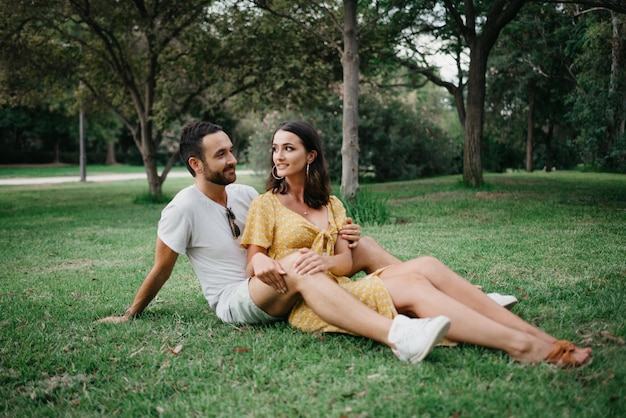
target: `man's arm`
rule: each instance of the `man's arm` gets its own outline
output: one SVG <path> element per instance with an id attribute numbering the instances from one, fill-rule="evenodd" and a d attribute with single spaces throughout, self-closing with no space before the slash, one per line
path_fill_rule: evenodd
<path id="1" fill-rule="evenodd" d="M 288 290 L 283 276 L 285 272 L 279 262 L 267 256 L 266 249 L 256 245 L 249 245 L 247 249 L 247 259 L 246 274 L 251 277 L 256 277 L 266 284 L 274 288 L 279 293 L 284 293 Z"/>
<path id="2" fill-rule="evenodd" d="M 178 253 L 169 248 L 160 238 L 157 238 L 154 264 L 151 270 L 146 277 L 138 290 L 131 305 L 123 316 L 110 316 L 102 319 L 97 322 L 114 323 L 126 322 L 131 318 L 141 313 L 154 298 L 165 283 L 170 277 L 178 257 Z"/>

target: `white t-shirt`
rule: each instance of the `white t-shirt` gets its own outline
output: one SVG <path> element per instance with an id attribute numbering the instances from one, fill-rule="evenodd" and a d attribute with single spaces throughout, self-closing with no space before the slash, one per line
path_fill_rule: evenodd
<path id="1" fill-rule="evenodd" d="M 236 286 L 246 279 L 245 269 L 247 256 L 246 251 L 240 244 L 241 236 L 234 240 L 224 206 L 213 201 L 197 189 L 194 184 L 180 191 L 162 211 L 158 227 L 158 236 L 168 247 L 179 254 L 186 254 L 199 280 L 205 297 L 220 319 L 230 322 L 229 299 Z M 251 186 L 232 184 L 225 187 L 228 197 L 227 205 L 233 212 L 236 218 L 235 222 L 243 234 L 246 217 L 250 203 L 259 194 Z"/>

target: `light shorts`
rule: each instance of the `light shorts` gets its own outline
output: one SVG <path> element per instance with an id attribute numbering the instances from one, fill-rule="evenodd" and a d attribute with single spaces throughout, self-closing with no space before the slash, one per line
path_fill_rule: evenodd
<path id="1" fill-rule="evenodd" d="M 249 278 L 240 284 L 235 290 L 229 299 L 230 322 L 244 324 L 260 324 L 271 323 L 283 320 L 285 318 L 280 318 L 269 315 L 255 304 L 252 299 L 249 292 Z"/>

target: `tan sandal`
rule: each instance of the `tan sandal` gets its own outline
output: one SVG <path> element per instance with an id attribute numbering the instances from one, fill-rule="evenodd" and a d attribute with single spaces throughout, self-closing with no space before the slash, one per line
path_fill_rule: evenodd
<path id="1" fill-rule="evenodd" d="M 555 348 L 548 354 L 544 360 L 549 363 L 565 368 L 573 368 L 585 366 L 591 363 L 591 356 L 587 357 L 583 362 L 579 362 L 574 358 L 573 353 L 578 347 L 566 340 L 559 340 L 554 342 Z"/>

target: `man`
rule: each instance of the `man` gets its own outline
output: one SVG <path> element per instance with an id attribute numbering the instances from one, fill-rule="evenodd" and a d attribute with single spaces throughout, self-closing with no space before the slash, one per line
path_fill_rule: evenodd
<path id="1" fill-rule="evenodd" d="M 232 142 L 219 126 L 206 122 L 193 122 L 182 128 L 180 150 L 181 157 L 194 178 L 194 184 L 180 191 L 163 211 L 159 222 L 154 265 L 142 283 L 132 303 L 123 316 L 111 316 L 100 321 L 111 323 L 124 322 L 142 312 L 169 278 L 180 253 L 187 255 L 201 284 L 205 298 L 221 320 L 232 323 L 266 323 L 283 319 L 301 297 L 323 320 L 358 335 L 373 339 L 389 346 L 401 361 L 420 362 L 443 337 L 451 326 L 447 317 L 418 319 L 400 315 L 392 320 L 377 313 L 347 292 L 325 274 L 320 273 L 304 277 L 298 276 L 293 267 L 294 257 L 289 256 L 274 264 L 276 283 L 267 283 L 256 277 L 245 277 L 246 251 L 239 245 L 248 207 L 257 192 L 249 186 L 234 184 L 236 177 Z M 364 245 L 351 245 L 355 251 L 355 268 L 373 269 L 399 260 L 381 250 L 373 240 L 363 240 Z M 350 225 L 340 231 L 343 238 L 358 243 L 360 228 Z M 255 257 L 261 265 L 253 271 L 267 270 L 268 261 Z"/>

